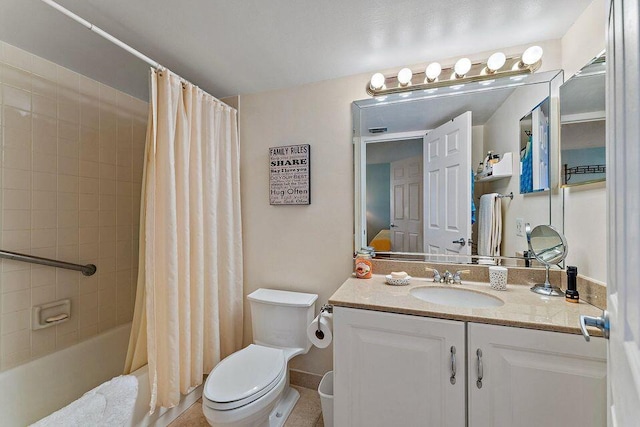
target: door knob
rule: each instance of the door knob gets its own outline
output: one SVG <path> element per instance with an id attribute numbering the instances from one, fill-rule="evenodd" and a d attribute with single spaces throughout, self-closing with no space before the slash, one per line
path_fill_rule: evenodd
<path id="1" fill-rule="evenodd" d="M 459 238 L 461 239 L 455 240 L 451 243 L 460 244 L 461 246 L 465 246 L 466 244 L 466 240 L 463 238 Z"/>
<path id="2" fill-rule="evenodd" d="M 598 317 L 582 315 L 580 317 L 580 325 L 582 333 L 586 341 L 590 341 L 590 336 L 586 327 L 591 326 L 595 327 L 601 330 L 603 334 L 604 338 L 609 339 L 610 326 L 609 317 L 608 311 L 604 310 L 602 316 Z"/>
<path id="3" fill-rule="evenodd" d="M 397 228 L 398 226 L 393 223 L 391 223 L 390 226 L 392 228 Z"/>

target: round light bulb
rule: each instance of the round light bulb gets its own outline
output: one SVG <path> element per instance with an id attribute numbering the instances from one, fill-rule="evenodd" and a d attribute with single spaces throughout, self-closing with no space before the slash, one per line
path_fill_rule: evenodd
<path id="1" fill-rule="evenodd" d="M 522 56 L 522 63 L 528 66 L 532 65 L 538 62 L 542 58 L 543 54 L 543 49 L 539 46 L 532 46 L 525 50 Z"/>
<path id="2" fill-rule="evenodd" d="M 403 86 L 407 86 L 411 81 L 413 76 L 412 71 L 408 68 L 403 68 L 398 72 L 397 79 L 400 85 Z"/>
<path id="3" fill-rule="evenodd" d="M 505 54 L 501 52 L 493 53 L 488 59 L 487 64 L 488 71 L 492 73 L 497 71 L 504 66 L 505 62 L 506 62 L 506 58 Z"/>
<path id="4" fill-rule="evenodd" d="M 472 65 L 470 59 L 466 58 L 460 58 L 456 63 L 454 67 L 454 72 L 455 70 L 456 77 L 460 78 L 465 76 L 470 70 Z"/>
<path id="5" fill-rule="evenodd" d="M 376 73 L 371 77 L 370 84 L 370 88 L 373 90 L 379 90 L 384 88 L 385 80 L 385 76 L 381 73 Z"/>
<path id="6" fill-rule="evenodd" d="M 442 69 L 441 65 L 437 62 L 433 62 L 428 65 L 425 71 L 426 77 L 427 77 L 427 81 L 432 82 L 436 80 L 441 73 Z"/>

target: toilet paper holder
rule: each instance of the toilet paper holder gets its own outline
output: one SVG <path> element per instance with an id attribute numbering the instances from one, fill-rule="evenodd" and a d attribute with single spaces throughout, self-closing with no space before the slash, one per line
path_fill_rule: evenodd
<path id="1" fill-rule="evenodd" d="M 321 306 L 320 312 L 318 318 L 317 325 L 317 329 L 315 333 L 316 337 L 319 339 L 324 339 L 324 333 L 321 329 L 321 326 L 320 328 L 323 313 L 333 313 L 333 306 L 330 304 L 325 304 Z"/>

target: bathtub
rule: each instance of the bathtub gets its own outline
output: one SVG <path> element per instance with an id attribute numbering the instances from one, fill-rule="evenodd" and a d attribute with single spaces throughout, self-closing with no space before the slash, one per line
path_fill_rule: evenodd
<path id="1" fill-rule="evenodd" d="M 113 329 L 97 336 L 62 350 L 37 359 L 4 372 L 0 373 L 0 412 L 3 426 L 24 426 L 34 422 L 67 405 L 81 396 L 87 391 L 112 378 L 121 374 L 125 361 L 131 325 L 127 324 Z M 202 393 L 202 385 L 183 397 L 179 405 L 171 409 L 161 408 L 149 415 L 150 392 L 147 366 L 132 373 L 138 380 L 138 396 L 130 425 L 132 427 L 155 425 L 161 427 L 167 425 L 199 399 Z"/>

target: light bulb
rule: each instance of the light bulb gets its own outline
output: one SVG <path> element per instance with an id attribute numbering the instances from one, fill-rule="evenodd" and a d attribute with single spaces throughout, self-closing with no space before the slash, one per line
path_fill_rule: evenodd
<path id="1" fill-rule="evenodd" d="M 440 64 L 436 62 L 433 62 L 428 65 L 425 71 L 426 76 L 428 82 L 432 82 L 436 80 L 440 74 L 442 70 L 442 68 Z"/>
<path id="2" fill-rule="evenodd" d="M 412 78 L 412 71 L 408 68 L 403 68 L 398 72 L 397 79 L 400 85 L 402 86 L 406 86 L 411 82 Z"/>
<path id="3" fill-rule="evenodd" d="M 370 88 L 373 90 L 379 90 L 384 88 L 385 82 L 385 78 L 383 74 L 381 73 L 376 73 L 371 77 L 370 84 Z"/>
<path id="4" fill-rule="evenodd" d="M 461 78 L 465 76 L 469 71 L 470 70 L 472 65 L 470 60 L 467 58 L 460 58 L 456 63 L 454 67 L 455 74 L 457 78 Z"/>
<path id="5" fill-rule="evenodd" d="M 493 54 L 488 58 L 487 63 L 487 68 L 490 73 L 494 73 L 504 66 L 505 62 L 506 62 L 506 58 L 505 54 L 501 52 L 498 52 Z"/>
<path id="6" fill-rule="evenodd" d="M 543 54 L 543 49 L 539 46 L 532 46 L 525 50 L 522 56 L 522 63 L 527 66 L 530 66 L 538 62 L 542 58 Z"/>

